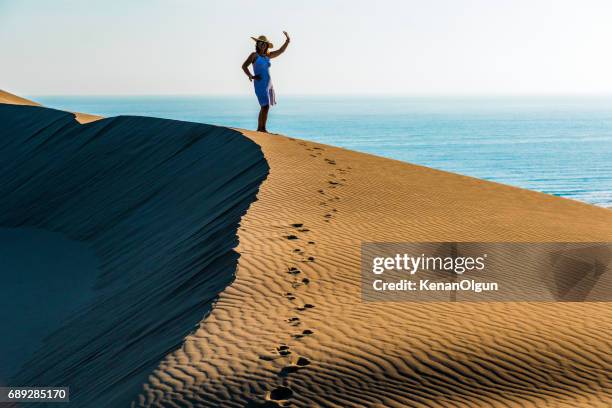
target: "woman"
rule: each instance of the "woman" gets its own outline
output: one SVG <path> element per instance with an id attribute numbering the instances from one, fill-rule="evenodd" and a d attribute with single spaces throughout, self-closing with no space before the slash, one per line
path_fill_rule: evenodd
<path id="1" fill-rule="evenodd" d="M 241 67 L 251 81 L 255 80 L 254 84 L 255 92 L 261 107 L 258 119 L 258 127 L 256 131 L 267 132 L 266 125 L 269 108 L 272 105 L 276 104 L 274 91 L 269 73 L 270 59 L 277 57 L 285 51 L 290 41 L 289 35 L 284 31 L 286 39 L 283 45 L 277 51 L 269 51 L 274 45 L 267 40 L 266 36 L 262 35 L 257 38 L 251 37 L 256 43 L 255 52 L 251 53 Z M 254 74 L 252 76 L 248 68 L 249 64 L 253 65 Z"/>

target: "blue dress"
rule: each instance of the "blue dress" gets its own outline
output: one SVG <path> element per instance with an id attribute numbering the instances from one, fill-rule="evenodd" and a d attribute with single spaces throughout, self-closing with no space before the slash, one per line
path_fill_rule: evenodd
<path id="1" fill-rule="evenodd" d="M 256 59 L 253 63 L 253 68 L 255 76 L 259 76 L 260 79 L 256 79 L 253 81 L 256 95 L 261 106 L 272 105 L 276 105 L 275 95 L 269 72 L 269 68 L 271 65 L 269 56 L 260 56 L 258 53 Z"/>

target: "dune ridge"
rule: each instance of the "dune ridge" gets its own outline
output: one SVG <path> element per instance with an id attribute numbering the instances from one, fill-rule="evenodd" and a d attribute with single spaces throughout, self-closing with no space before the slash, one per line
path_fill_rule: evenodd
<path id="1" fill-rule="evenodd" d="M 238 254 L 234 249 L 238 243 L 236 233 L 240 218 L 255 198 L 259 185 L 267 175 L 268 167 L 259 147 L 236 131 L 208 125 L 143 117 L 118 117 L 100 120 L 84 125 L 77 123 L 73 114 L 35 106 L 0 105 L 0 125 L 3 137 L 0 143 L 0 166 L 3 170 L 3 181 L 0 185 L 0 227 L 33 227 L 59 233 L 92 247 L 100 261 L 101 274 L 96 277 L 94 296 L 87 305 L 44 340 L 42 348 L 29 358 L 11 380 L 9 384 L 71 385 L 71 406 L 126 406 L 135 395 L 148 374 L 167 353 L 180 346 L 184 338 L 210 311 L 218 295 L 234 278 Z M 71 290 L 71 282 L 65 282 L 66 290 Z"/>
<path id="2" fill-rule="evenodd" d="M 34 101 L 21 97 L 0 89 L 0 103 L 5 104 L 23 105 L 36 106 L 41 106 L 40 104 Z M 77 112 L 73 112 L 77 121 L 81 123 L 87 123 L 102 119 L 101 116 L 84 113 Z"/>
<path id="3" fill-rule="evenodd" d="M 36 106 L 42 106 L 39 104 L 31 100 L 21 97 L 0 89 L 0 103 L 7 104 L 23 105 Z"/>

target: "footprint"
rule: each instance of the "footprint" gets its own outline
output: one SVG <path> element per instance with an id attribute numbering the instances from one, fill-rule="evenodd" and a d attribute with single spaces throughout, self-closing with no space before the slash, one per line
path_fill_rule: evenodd
<path id="1" fill-rule="evenodd" d="M 306 228 L 302 228 L 297 231 L 301 232 L 309 232 L 310 230 Z"/>
<path id="2" fill-rule="evenodd" d="M 293 235 L 289 235 L 285 237 L 286 239 L 291 240 L 297 240 L 298 238 L 297 236 Z"/>
<path id="3" fill-rule="evenodd" d="M 293 252 L 298 253 L 299 253 L 303 252 L 303 250 L 299 248 L 295 248 L 293 251 Z"/>
<path id="4" fill-rule="evenodd" d="M 281 377 L 285 377 L 289 374 L 294 373 L 304 368 L 310 364 L 310 360 L 304 357 L 299 357 L 297 361 L 295 363 L 282 368 L 279 374 Z"/>
<path id="5" fill-rule="evenodd" d="M 332 214 L 328 214 L 330 213 L 324 215 L 326 216 L 323 217 L 327 218 L 331 218 L 332 216 Z"/>
<path id="6" fill-rule="evenodd" d="M 311 304 L 304 304 L 302 307 L 298 307 L 297 310 L 300 311 L 304 311 L 308 309 L 314 308 L 315 306 Z"/>
<path id="7" fill-rule="evenodd" d="M 282 386 L 280 386 L 270 391 L 267 399 L 274 401 L 284 401 L 289 399 L 293 396 L 293 392 L 290 388 Z"/>
<path id="8" fill-rule="evenodd" d="M 286 292 L 283 296 L 289 300 L 295 300 L 296 298 L 293 294 L 292 292 Z"/>
<path id="9" fill-rule="evenodd" d="M 313 334 L 315 333 L 311 330 L 308 329 L 304 330 L 303 329 L 302 333 L 294 334 L 292 337 L 296 339 L 299 339 Z"/>
<path id="10" fill-rule="evenodd" d="M 303 278 L 301 282 L 305 285 L 308 285 L 310 283 L 310 279 L 308 278 Z"/>
<path id="11" fill-rule="evenodd" d="M 266 361 L 271 361 L 287 356 L 291 354 L 291 351 L 289 350 L 289 346 L 285 345 L 280 345 L 277 347 L 272 351 L 268 354 L 262 355 L 259 356 L 259 359 Z"/>
<path id="12" fill-rule="evenodd" d="M 302 272 L 297 268 L 295 267 L 289 267 L 288 269 L 288 273 L 295 275 L 299 274 L 300 273 Z"/>
<path id="13" fill-rule="evenodd" d="M 310 364 L 310 360 L 305 357 L 299 357 L 296 363 L 295 363 L 297 366 L 304 367 Z"/>
<path id="14" fill-rule="evenodd" d="M 311 245 L 315 245 L 315 241 L 308 241 L 308 244 Z"/>
<path id="15" fill-rule="evenodd" d="M 295 228 L 301 228 L 305 225 L 300 222 L 296 222 L 295 224 L 291 224 L 292 227 Z"/>
<path id="16" fill-rule="evenodd" d="M 328 183 L 332 185 L 338 185 L 339 183 L 335 181 L 331 180 L 329 180 Z"/>
<path id="17" fill-rule="evenodd" d="M 299 317 L 291 317 L 287 319 L 286 318 L 286 322 L 290 323 L 290 325 L 295 326 L 297 326 L 301 324 Z"/>
<path id="18" fill-rule="evenodd" d="M 277 353 L 281 356 L 287 356 L 291 354 L 291 351 L 289 350 L 289 346 L 283 345 L 281 345 L 277 347 Z"/>

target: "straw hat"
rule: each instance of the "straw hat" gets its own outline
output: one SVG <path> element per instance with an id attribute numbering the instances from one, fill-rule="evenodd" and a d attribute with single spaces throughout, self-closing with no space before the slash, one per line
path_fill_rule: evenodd
<path id="1" fill-rule="evenodd" d="M 269 48 L 273 48 L 273 44 L 269 41 L 265 35 L 260 35 L 259 37 L 255 38 L 256 37 L 252 37 L 250 38 L 257 42 L 262 42 L 267 43 Z"/>

